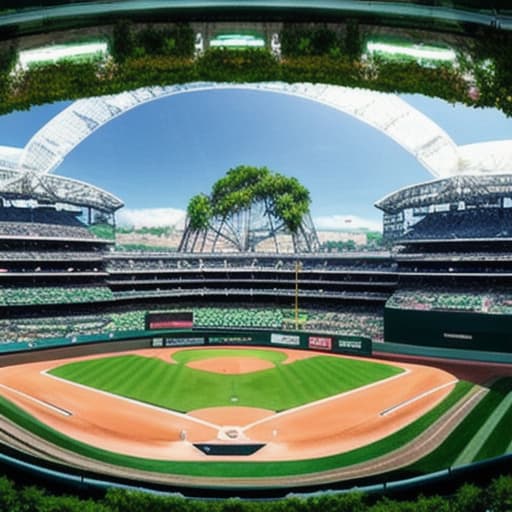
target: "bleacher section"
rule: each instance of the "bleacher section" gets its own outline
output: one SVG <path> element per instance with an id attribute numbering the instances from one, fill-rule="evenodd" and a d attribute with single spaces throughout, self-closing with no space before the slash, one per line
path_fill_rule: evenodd
<path id="1" fill-rule="evenodd" d="M 512 314 L 512 292 L 493 290 L 488 290 L 468 289 L 464 291 L 456 291 L 445 288 L 433 288 L 429 290 L 425 289 L 419 289 L 409 290 L 405 289 L 395 292 L 391 298 L 386 302 L 386 307 L 398 309 L 411 310 L 465 311 L 470 312 L 504 314 Z"/>
<path id="2" fill-rule="evenodd" d="M 0 222 L 0 237 L 20 237 L 29 238 L 33 237 L 44 238 L 62 238 L 93 239 L 94 237 L 87 228 L 80 226 L 65 226 L 37 223 L 28 223 Z"/>
<path id="3" fill-rule="evenodd" d="M 74 238 L 94 238 L 85 225 L 78 220 L 75 213 L 69 211 L 59 210 L 52 208 L 30 208 L 8 207 L 0 207 L 0 236 L 15 237 Z"/>
<path id="4" fill-rule="evenodd" d="M 444 239 L 500 238 L 512 238 L 512 208 L 479 208 L 465 210 L 433 213 L 429 214 L 410 228 L 403 237 L 404 241 L 411 240 Z"/>
<path id="5" fill-rule="evenodd" d="M 30 305 L 61 304 L 69 304 L 95 302 L 112 300 L 113 296 L 111 290 L 104 286 L 98 286 L 90 287 L 86 286 L 78 287 L 48 287 L 41 286 L 37 287 L 8 287 L 0 288 L 0 305 L 5 306 Z"/>
<path id="6" fill-rule="evenodd" d="M 280 309 L 234 308 L 210 308 L 199 308 L 194 311 L 194 325 L 197 327 L 204 327 L 219 328 L 223 327 L 234 328 L 278 329 L 282 329 L 283 318 L 283 314 Z"/>
<path id="7" fill-rule="evenodd" d="M 147 310 L 136 310 L 120 313 L 103 313 L 99 310 L 97 314 L 85 315 L 58 316 L 37 318 L 0 319 L 0 343 L 27 342 L 48 338 L 71 338 L 75 336 L 99 334 L 121 333 L 125 331 L 142 331 L 145 327 L 145 317 Z M 194 323 L 197 328 L 223 328 L 234 329 L 241 328 L 264 329 L 295 329 L 294 309 L 290 308 L 280 308 L 273 305 L 257 307 L 234 307 L 228 303 L 222 305 L 185 308 L 194 312 Z M 301 307 L 299 317 L 299 326 L 301 330 L 315 332 L 327 332 L 370 336 L 376 341 L 383 341 L 383 328 L 382 311 L 377 308 L 346 308 L 342 307 L 323 310 L 319 307 Z M 174 308 L 165 308 L 166 312 Z M 176 306 L 174 309 L 184 309 Z"/>

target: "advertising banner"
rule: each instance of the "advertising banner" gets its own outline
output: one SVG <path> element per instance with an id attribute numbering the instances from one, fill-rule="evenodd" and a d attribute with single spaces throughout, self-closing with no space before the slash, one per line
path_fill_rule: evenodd
<path id="1" fill-rule="evenodd" d="M 314 349 L 329 351 L 331 351 L 332 347 L 332 337 L 310 336 L 308 339 L 308 344 L 309 348 Z"/>
<path id="2" fill-rule="evenodd" d="M 296 335 L 281 334 L 271 333 L 271 344 L 278 344 L 292 346 L 300 346 L 300 337 Z"/>
<path id="3" fill-rule="evenodd" d="M 163 338 L 153 338 L 152 341 L 152 347 L 159 348 L 157 347 L 162 347 L 164 346 L 164 342 Z"/>
<path id="4" fill-rule="evenodd" d="M 362 350 L 362 341 L 348 340 L 338 339 L 338 348 L 343 350 L 360 351 Z"/>
<path id="5" fill-rule="evenodd" d="M 208 340 L 210 344 L 240 344 L 253 343 L 253 336 L 229 335 L 223 335 L 221 336 L 208 336 Z"/>
<path id="6" fill-rule="evenodd" d="M 164 338 L 166 348 L 167 347 L 182 346 L 186 346 L 201 345 L 205 344 L 205 337 L 181 337 L 179 338 Z"/>

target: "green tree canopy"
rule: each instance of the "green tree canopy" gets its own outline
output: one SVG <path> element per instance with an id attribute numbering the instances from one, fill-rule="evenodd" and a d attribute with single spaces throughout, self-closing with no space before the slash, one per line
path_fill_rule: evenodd
<path id="1" fill-rule="evenodd" d="M 282 221 L 288 230 L 292 233 L 296 233 L 309 209 L 310 201 L 309 192 L 297 179 L 273 172 L 265 167 L 256 167 L 241 165 L 228 171 L 225 176 L 214 183 L 210 196 L 202 194 L 193 197 L 190 201 L 187 210 L 191 229 L 205 229 L 212 217 L 227 218 L 260 202 L 264 202 L 267 213 Z"/>

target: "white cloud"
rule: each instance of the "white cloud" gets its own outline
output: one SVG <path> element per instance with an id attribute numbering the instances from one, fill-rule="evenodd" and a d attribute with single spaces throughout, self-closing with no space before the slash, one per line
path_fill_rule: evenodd
<path id="1" fill-rule="evenodd" d="M 373 231 L 382 231 L 382 226 L 381 222 L 373 219 L 367 219 L 352 215 L 332 215 L 330 216 L 324 216 L 316 217 L 313 219 L 315 226 L 318 230 L 358 230 L 365 229 Z"/>
<path id="2" fill-rule="evenodd" d="M 123 208 L 116 216 L 118 225 L 134 227 L 136 229 L 144 227 L 157 227 L 174 226 L 179 229 L 183 229 L 186 215 L 186 211 L 172 208 L 155 208 L 139 209 Z"/>

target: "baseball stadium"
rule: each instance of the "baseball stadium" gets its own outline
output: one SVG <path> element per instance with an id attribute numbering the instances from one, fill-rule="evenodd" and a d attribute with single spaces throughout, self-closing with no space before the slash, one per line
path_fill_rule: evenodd
<path id="1" fill-rule="evenodd" d="M 23 148 L 0 145 L 0 455 L 4 465 L 71 488 L 122 487 L 179 492 L 188 496 L 274 496 L 356 487 L 381 492 L 392 485 L 419 488 L 509 466 L 512 452 L 512 214 L 512 144 L 510 140 L 458 146 L 439 125 L 394 94 L 340 85 L 304 82 L 259 81 L 230 83 L 218 80 L 142 87 L 115 93 L 77 99 L 37 131 Z M 125 203 L 114 192 L 58 174 L 59 167 L 70 152 L 108 122 L 141 105 L 166 97 L 213 89 L 266 91 L 314 101 L 353 117 L 395 141 L 432 174 L 432 180 L 399 189 L 374 203 L 382 213 L 384 249 L 337 253 L 322 251 L 310 210 L 309 193 L 301 183 L 265 168 L 240 165 L 219 178 L 210 191 L 190 199 L 183 236 L 176 251 L 130 251 L 116 247 L 116 215 Z M 232 41 L 232 47 L 278 45 L 278 36 L 247 32 Z M 230 39 L 223 30 L 207 35 L 214 46 Z"/>

